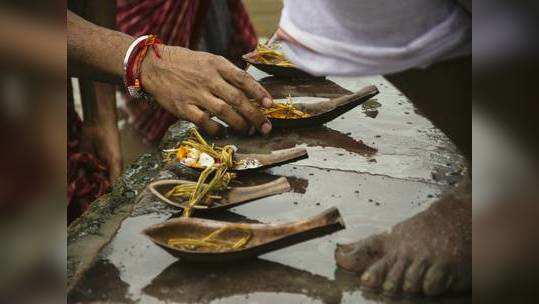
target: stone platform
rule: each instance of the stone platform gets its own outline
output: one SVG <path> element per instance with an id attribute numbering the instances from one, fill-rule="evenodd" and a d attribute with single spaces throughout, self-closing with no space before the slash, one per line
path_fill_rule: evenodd
<path id="1" fill-rule="evenodd" d="M 380 95 L 320 128 L 272 132 L 268 138 L 230 138 L 219 140 L 217 144 L 234 143 L 244 152 L 261 152 L 297 146 L 307 147 L 309 158 L 263 171 L 253 176 L 245 175 L 238 177 L 246 183 L 286 176 L 293 187 L 291 192 L 255 201 L 230 210 L 211 218 L 232 221 L 281 222 L 295 220 L 313 215 L 332 206 L 339 207 L 347 228 L 337 233 L 267 254 L 255 260 L 218 265 L 190 264 L 174 258 L 140 234 L 145 227 L 177 216 L 178 212 L 155 199 L 144 189 L 148 182 L 156 178 L 174 177 L 172 173 L 162 169 L 158 153 L 143 155 L 127 169 L 110 194 L 99 199 L 86 214 L 68 228 L 68 303 L 102 302 L 139 303 L 421 303 L 469 303 L 471 298 L 427 300 L 403 300 L 387 299 L 358 290 L 359 277 L 337 270 L 333 256 L 336 243 L 354 241 L 382 231 L 428 207 L 434 200 L 460 180 L 465 169 L 463 159 L 449 139 L 416 110 L 411 102 L 382 77 L 356 78 L 331 78 L 320 80 L 286 82 L 268 77 L 252 67 L 250 72 L 264 84 L 275 98 L 310 96 L 328 98 L 372 84 L 379 88 Z M 169 148 L 184 137 L 190 124 L 180 123 L 171 127 L 159 148 Z"/>

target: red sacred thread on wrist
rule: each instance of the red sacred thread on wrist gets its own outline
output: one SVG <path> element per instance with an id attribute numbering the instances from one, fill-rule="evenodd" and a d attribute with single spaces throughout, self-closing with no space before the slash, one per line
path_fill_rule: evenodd
<path id="1" fill-rule="evenodd" d="M 132 97 L 139 98 L 151 99 L 151 96 L 144 91 L 142 86 L 141 75 L 141 69 L 142 63 L 147 54 L 149 48 L 153 49 L 156 57 L 161 58 L 160 54 L 156 46 L 156 45 L 161 43 L 159 39 L 154 35 L 149 35 L 149 37 L 141 41 L 135 46 L 128 60 L 125 77 L 125 84 L 127 88 L 129 93 Z"/>

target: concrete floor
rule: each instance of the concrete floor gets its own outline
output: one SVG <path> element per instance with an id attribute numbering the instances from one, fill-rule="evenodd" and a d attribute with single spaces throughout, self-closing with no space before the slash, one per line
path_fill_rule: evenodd
<path id="1" fill-rule="evenodd" d="M 333 206 L 338 207 L 348 228 L 334 234 L 266 254 L 255 260 L 218 265 L 205 265 L 186 263 L 171 256 L 140 234 L 145 227 L 164 221 L 178 213 L 149 195 L 144 195 L 108 245 L 99 251 L 95 263 L 80 279 L 67 298 L 70 303 L 99 301 L 153 303 L 422 303 L 469 303 L 470 297 L 426 300 L 414 299 L 389 299 L 364 292 L 358 289 L 358 277 L 338 270 L 332 257 L 336 243 L 354 241 L 382 231 L 422 210 L 460 179 L 465 170 L 462 158 L 447 137 L 417 112 L 411 102 L 382 77 L 363 78 L 328 78 L 346 90 L 355 91 L 368 84 L 377 85 L 381 93 L 368 106 L 358 107 L 322 127 L 305 130 L 276 131 L 268 138 L 229 138 L 218 143 L 232 142 L 245 152 L 265 151 L 296 146 L 306 147 L 310 158 L 258 172 L 257 178 L 287 177 L 294 188 L 291 192 L 254 201 L 213 217 L 217 219 L 232 221 L 256 220 L 262 222 L 292 221 L 313 215 Z M 312 92 L 289 84 L 272 84 L 272 94 L 285 96 L 291 92 L 295 95 Z M 267 75 L 251 67 L 250 72 L 260 80 Z M 245 181 L 254 180 L 254 176 L 240 176 Z M 323 85 L 313 90 L 323 90 Z"/>

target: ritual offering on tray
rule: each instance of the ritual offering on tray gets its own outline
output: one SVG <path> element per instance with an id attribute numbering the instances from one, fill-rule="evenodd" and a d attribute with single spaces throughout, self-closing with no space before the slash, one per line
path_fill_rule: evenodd
<path id="1" fill-rule="evenodd" d="M 234 227 L 233 224 L 216 229 L 208 235 L 202 238 L 172 238 L 168 239 L 168 245 L 175 247 L 181 250 L 200 251 L 214 252 L 234 250 L 243 248 L 248 243 L 252 236 L 251 230 L 243 227 Z M 238 235 L 232 235 L 225 239 L 221 236 L 225 232 Z"/>
<path id="2" fill-rule="evenodd" d="M 280 119 L 297 119 L 306 118 L 310 116 L 310 114 L 303 112 L 295 107 L 292 97 L 289 95 L 286 103 L 276 103 L 270 108 L 263 108 L 264 115 L 269 118 Z"/>
<path id="3" fill-rule="evenodd" d="M 290 190 L 290 185 L 286 177 L 281 177 L 272 181 L 259 185 L 243 187 L 227 186 L 215 187 L 208 190 L 196 204 L 192 205 L 191 208 L 203 211 L 212 211 L 228 209 L 253 200 L 286 192 Z M 192 196 L 197 193 L 197 185 L 203 190 L 212 186 L 206 183 L 200 185 L 195 182 L 183 180 L 161 180 L 150 183 L 148 187 L 153 194 L 162 201 L 170 205 L 184 209 L 188 208 Z"/>
<path id="4" fill-rule="evenodd" d="M 237 149 L 234 145 L 227 145 L 223 147 L 219 147 L 208 143 L 194 127 L 189 137 L 180 143 L 173 149 L 168 149 L 163 151 L 163 160 L 168 163 L 177 163 L 191 168 L 200 170 L 212 167 L 219 168 L 225 167 L 230 171 L 249 170 L 276 165 L 302 158 L 307 157 L 307 152 L 305 148 L 292 148 L 273 151 L 269 154 L 246 154 L 236 153 Z"/>
<path id="5" fill-rule="evenodd" d="M 189 138 L 181 142 L 177 148 L 165 150 L 163 152 L 163 157 L 164 161 L 177 161 L 188 167 L 195 168 L 206 168 L 214 166 L 218 167 L 221 166 L 231 167 L 233 163 L 232 157 L 237 147 L 230 145 L 223 147 L 218 147 L 208 144 L 206 141 L 197 130 L 198 129 L 192 127 Z"/>
<path id="6" fill-rule="evenodd" d="M 344 222 L 338 210 L 333 207 L 319 214 L 309 218 L 287 223 L 254 224 L 242 223 L 232 223 L 199 218 L 176 218 L 160 224 L 154 225 L 144 230 L 143 233 L 159 246 L 175 256 L 189 261 L 212 262 L 223 262 L 240 259 L 252 258 L 268 252 L 283 248 L 312 239 L 333 233 L 345 228 Z"/>
<path id="7" fill-rule="evenodd" d="M 234 169 L 238 170 L 255 168 L 283 162 L 298 158 L 306 155 L 306 150 L 302 148 L 295 148 L 277 151 L 271 154 L 235 155 L 235 147 L 228 145 L 221 147 L 208 144 L 196 128 L 192 128 L 189 137 L 180 143 L 176 148 L 163 151 L 163 158 L 165 162 L 176 162 L 188 167 L 202 169 L 197 182 L 179 181 L 171 181 L 168 185 L 175 184 L 162 195 L 155 187 L 165 184 L 161 181 L 151 184 L 150 189 L 156 196 L 167 203 L 183 208 L 185 217 L 189 217 L 197 206 L 209 207 L 219 202 L 221 206 L 229 207 L 258 198 L 283 192 L 285 188 L 288 189 L 289 185 L 281 183 L 275 184 L 268 183 L 257 187 L 247 187 L 233 189 L 229 188 L 229 183 L 235 178 L 235 174 L 227 171 Z M 173 198 L 180 199 L 174 203 Z M 222 193 L 227 193 L 226 198 Z"/>
<path id="8" fill-rule="evenodd" d="M 226 190 L 230 181 L 234 178 L 234 174 L 226 172 L 232 165 L 232 160 L 233 146 L 226 146 L 222 148 L 211 146 L 206 142 L 195 128 L 193 128 L 188 139 L 184 141 L 175 149 L 165 150 L 163 156 L 166 162 L 175 159 L 189 167 L 204 168 L 196 183 L 183 183 L 177 185 L 165 194 L 166 197 L 179 196 L 188 199 L 183 214 L 186 218 L 190 216 L 194 206 L 201 204 L 207 204 L 213 199 L 219 197 L 214 193 Z M 213 176 L 208 182 L 209 176 Z"/>
<path id="9" fill-rule="evenodd" d="M 286 78 L 309 78 L 316 77 L 306 72 L 301 70 L 286 58 L 280 48 L 280 43 L 276 42 L 269 45 L 263 44 L 259 44 L 255 50 L 242 56 L 245 61 L 259 69 L 271 75 Z"/>
<path id="10" fill-rule="evenodd" d="M 292 97 L 288 97 L 287 102 L 283 103 L 275 102 L 275 106 L 268 109 L 262 109 L 274 128 L 283 128 L 306 127 L 321 125 L 331 121 L 365 102 L 378 94 L 378 89 L 372 85 L 366 87 L 355 93 L 341 96 L 336 98 L 315 102 L 295 102 Z"/>
<path id="11" fill-rule="evenodd" d="M 251 53 L 252 55 L 250 58 L 258 63 L 286 67 L 295 67 L 284 55 L 280 50 L 280 45 L 276 43 L 271 45 L 267 45 L 259 43 L 256 49 Z"/>

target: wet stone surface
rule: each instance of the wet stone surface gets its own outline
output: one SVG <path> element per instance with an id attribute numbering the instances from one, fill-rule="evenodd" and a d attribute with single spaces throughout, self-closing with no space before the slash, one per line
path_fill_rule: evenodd
<path id="1" fill-rule="evenodd" d="M 68 299 L 70 303 L 100 301 L 131 303 L 401 303 L 469 303 L 470 298 L 422 299 L 389 299 L 358 290 L 358 276 L 338 270 L 333 257 L 336 243 L 354 241 L 382 231 L 428 207 L 434 200 L 461 178 L 464 168 L 463 160 L 451 142 L 425 118 L 417 114 L 412 104 L 384 79 L 380 77 L 358 79 L 329 78 L 342 87 L 328 82 L 318 87 L 303 83 L 297 87 L 270 79 L 271 92 L 276 96 L 321 96 L 326 92 L 356 91 L 368 84 L 376 84 L 381 92 L 376 98 L 375 117 L 372 107 L 358 107 L 322 127 L 290 131 L 279 131 L 266 138 L 229 138 L 218 140 L 218 144 L 233 143 L 244 153 L 261 152 L 298 146 L 308 148 L 309 158 L 255 173 L 243 173 L 238 177 L 242 185 L 258 184 L 282 176 L 287 177 L 292 187 L 290 192 L 254 201 L 222 213 L 202 216 L 220 220 L 251 222 L 286 222 L 312 216 L 332 206 L 338 207 L 345 221 L 346 229 L 330 235 L 266 254 L 257 259 L 220 265 L 188 263 L 173 257 L 155 245 L 140 233 L 145 228 L 178 215 L 178 211 L 158 201 L 145 190 L 140 194 L 133 209 L 109 244 L 100 251 L 95 262 L 71 290 Z M 169 145 L 177 138 L 169 138 L 180 130 L 176 129 L 168 134 L 162 147 Z M 161 171 L 156 178 L 170 178 L 170 172 Z M 266 76 L 256 71 L 251 70 L 259 78 Z"/>

